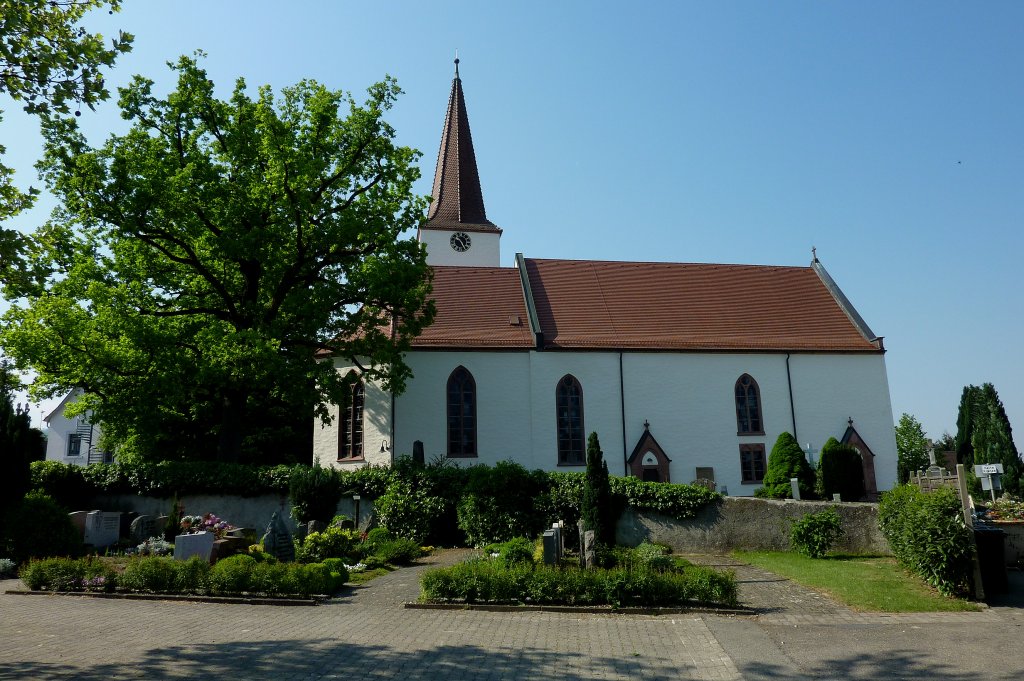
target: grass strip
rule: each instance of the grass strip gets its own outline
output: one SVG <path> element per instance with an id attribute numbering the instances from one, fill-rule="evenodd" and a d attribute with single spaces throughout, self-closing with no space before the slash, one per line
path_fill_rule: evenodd
<path id="1" fill-rule="evenodd" d="M 904 572 L 891 557 L 834 555 L 819 559 L 813 559 L 796 553 L 736 551 L 731 554 L 740 560 L 788 578 L 798 583 L 822 592 L 856 610 L 879 612 L 937 612 L 977 611 L 981 608 L 973 602 L 943 596 L 916 577 Z"/>

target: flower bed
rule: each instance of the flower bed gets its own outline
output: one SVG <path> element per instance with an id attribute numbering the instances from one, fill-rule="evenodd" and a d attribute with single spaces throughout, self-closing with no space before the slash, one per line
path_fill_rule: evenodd
<path id="1" fill-rule="evenodd" d="M 614 567 L 585 570 L 574 566 L 556 567 L 537 565 L 531 560 L 508 560 L 497 551 L 498 557 L 487 556 L 471 559 L 459 565 L 427 571 L 421 578 L 421 601 L 439 603 L 443 602 L 627 607 L 631 606 L 660 607 L 700 604 L 735 606 L 737 602 L 737 589 L 734 576 L 665 556 L 661 551 L 643 549 L 638 553 L 633 550 L 616 548 L 609 554 L 616 563 Z"/>

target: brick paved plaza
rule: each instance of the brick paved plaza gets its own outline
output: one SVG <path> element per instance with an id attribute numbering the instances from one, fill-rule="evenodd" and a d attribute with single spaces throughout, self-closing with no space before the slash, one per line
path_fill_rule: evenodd
<path id="1" fill-rule="evenodd" d="M 273 679 L 277 681 L 326 678 L 407 679 L 696 679 L 827 678 L 838 672 L 849 678 L 1014 679 L 1012 662 L 984 676 L 957 661 L 965 657 L 954 649 L 944 655 L 931 651 L 948 635 L 964 641 L 989 627 L 1019 640 L 1023 619 L 1018 608 L 994 608 L 978 613 L 885 616 L 855 613 L 792 583 L 754 568 L 738 568 L 744 602 L 763 611 L 757 617 L 584 615 L 534 612 L 510 613 L 403 609 L 402 603 L 416 599 L 420 566 L 385 575 L 329 605 L 314 607 L 254 606 L 156 601 L 135 601 L 49 596 L 0 595 L 0 679 Z M 456 561 L 462 552 L 446 552 L 431 561 Z M 7 581 L 3 589 L 20 588 L 20 582 Z M 921 651 L 905 648 L 916 641 L 922 642 Z"/>

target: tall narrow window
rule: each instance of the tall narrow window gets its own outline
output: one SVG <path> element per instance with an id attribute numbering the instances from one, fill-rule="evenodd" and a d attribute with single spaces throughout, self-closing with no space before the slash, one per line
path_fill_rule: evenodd
<path id="1" fill-rule="evenodd" d="M 765 460 L 765 446 L 762 444 L 744 444 L 740 445 L 741 467 L 741 482 L 745 484 L 756 484 L 762 482 L 765 474 L 766 461 Z"/>
<path id="2" fill-rule="evenodd" d="M 338 459 L 363 459 L 363 425 L 364 403 L 364 383 L 357 379 L 351 386 L 347 404 L 342 405 L 340 417 L 340 433 Z"/>
<path id="3" fill-rule="evenodd" d="M 743 374 L 737 381 L 735 385 L 735 396 L 737 419 L 737 430 L 739 435 L 750 434 L 764 434 L 760 406 L 759 389 L 755 380 L 749 374 Z"/>
<path id="4" fill-rule="evenodd" d="M 476 392 L 474 379 L 468 370 L 461 366 L 453 371 L 448 380 L 447 387 L 447 417 L 448 457 L 477 457 L 477 443 Z"/>
<path id="5" fill-rule="evenodd" d="M 573 375 L 567 375 L 558 381 L 556 392 L 556 406 L 558 461 L 559 465 L 581 465 L 585 463 L 584 427 L 582 387 Z"/>

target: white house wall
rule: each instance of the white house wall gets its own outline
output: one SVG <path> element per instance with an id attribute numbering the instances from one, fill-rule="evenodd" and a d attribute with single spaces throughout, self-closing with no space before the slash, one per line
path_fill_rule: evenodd
<path id="1" fill-rule="evenodd" d="M 471 373 L 476 384 L 479 457 L 460 462 L 492 464 L 510 458 L 532 469 L 581 470 L 557 465 L 555 400 L 557 380 L 569 372 L 580 382 L 583 393 L 585 433 L 598 432 L 611 474 L 624 474 L 624 456 L 630 454 L 648 421 L 651 432 L 671 460 L 670 473 L 672 482 L 690 482 L 696 477 L 696 467 L 713 467 L 717 484 L 735 496 L 751 496 L 759 485 L 741 484 L 739 444 L 762 443 L 767 455 L 781 432 L 793 432 L 793 411 L 799 442 L 819 450 L 829 437 L 841 438 L 851 416 L 857 430 L 874 452 L 878 489 L 890 489 L 896 478 L 896 454 L 884 356 L 871 354 L 793 354 L 790 359 L 794 404 L 791 411 L 785 353 L 622 353 L 622 377 L 625 399 L 625 442 L 618 352 L 511 351 L 507 352 L 413 351 L 406 358 L 415 376 L 395 402 L 394 454 L 411 455 L 414 440 L 422 440 L 427 460 L 446 452 L 446 385 L 451 372 L 461 364 Z M 387 463 L 391 454 L 379 455 L 380 442 L 390 439 L 390 397 L 376 386 L 367 386 L 364 434 L 367 462 Z M 734 389 L 737 379 L 746 372 L 759 384 L 764 435 L 737 435 Z M 337 460 L 337 424 L 316 427 L 315 452 L 324 463 Z"/>

